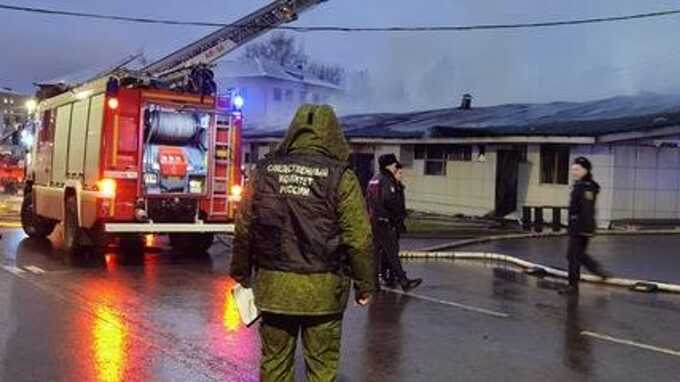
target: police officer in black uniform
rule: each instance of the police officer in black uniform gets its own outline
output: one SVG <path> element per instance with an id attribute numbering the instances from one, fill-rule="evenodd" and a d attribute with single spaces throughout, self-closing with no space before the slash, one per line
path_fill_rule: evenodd
<path id="1" fill-rule="evenodd" d="M 406 216 L 404 188 L 400 181 L 395 176 L 402 167 L 394 154 L 387 154 L 379 157 L 380 172 L 369 183 L 367 191 L 367 200 L 373 229 L 375 254 L 380 273 L 387 286 L 393 286 L 398 283 L 405 292 L 417 287 L 422 283 L 422 279 L 408 279 L 403 268 L 399 256 L 399 241 L 400 235 L 405 229 L 404 223 Z"/>
<path id="2" fill-rule="evenodd" d="M 587 246 L 596 229 L 595 214 L 595 208 L 600 186 L 593 179 L 591 162 L 586 157 L 579 157 L 574 160 L 571 169 L 571 174 L 575 181 L 570 197 L 569 212 L 569 240 L 567 257 L 569 265 L 568 276 L 569 286 L 559 292 L 563 294 L 573 294 L 578 293 L 578 285 L 580 278 L 580 268 L 582 264 L 592 273 L 604 278 L 609 277 L 599 263 L 586 253 Z"/>

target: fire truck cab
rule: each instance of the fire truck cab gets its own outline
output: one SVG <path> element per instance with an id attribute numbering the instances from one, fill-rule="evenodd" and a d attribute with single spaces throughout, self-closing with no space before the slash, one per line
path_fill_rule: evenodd
<path id="1" fill-rule="evenodd" d="M 184 251 L 204 252 L 213 243 L 213 234 L 233 230 L 231 223 L 241 191 L 240 136 L 243 119 L 240 109 L 242 102 L 234 92 L 221 97 L 143 86 L 121 85 L 122 78 L 107 76 L 43 100 L 38 105 L 36 138 L 27 168 L 26 181 L 21 217 L 23 227 L 28 236 L 44 238 L 50 235 L 58 223 L 63 223 L 64 249 L 76 255 L 90 252 L 85 249 L 102 249 L 116 239 L 122 247 L 121 254 L 140 253 L 144 243 L 144 234 L 169 234 L 171 245 Z"/>

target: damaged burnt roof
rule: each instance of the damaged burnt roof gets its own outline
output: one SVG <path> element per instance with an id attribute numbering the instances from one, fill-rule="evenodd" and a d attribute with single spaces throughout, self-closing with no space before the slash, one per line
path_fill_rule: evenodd
<path id="1" fill-rule="evenodd" d="M 664 95 L 649 93 L 632 96 L 621 96 L 589 102 L 557 102 L 542 104 L 511 104 L 473 108 L 468 110 L 455 108 L 419 112 L 352 115 L 340 118 L 347 138 L 403 139 L 436 138 L 526 136 L 596 137 L 607 134 L 646 130 L 680 124 L 680 95 Z M 254 130 L 246 133 L 247 138 L 274 138 L 283 136 L 283 130 Z"/>

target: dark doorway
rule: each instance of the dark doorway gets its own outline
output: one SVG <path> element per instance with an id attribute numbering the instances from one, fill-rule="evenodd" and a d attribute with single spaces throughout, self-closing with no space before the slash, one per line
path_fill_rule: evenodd
<path id="1" fill-rule="evenodd" d="M 374 174 L 374 154 L 369 154 L 353 153 L 350 157 L 350 162 L 352 168 L 358 177 L 363 191 L 365 192 L 367 187 L 370 180 Z"/>
<path id="2" fill-rule="evenodd" d="M 498 150 L 497 155 L 496 190 L 495 195 L 495 217 L 503 217 L 517 210 L 518 190 L 518 185 L 519 165 L 521 158 L 521 152 L 516 150 Z"/>

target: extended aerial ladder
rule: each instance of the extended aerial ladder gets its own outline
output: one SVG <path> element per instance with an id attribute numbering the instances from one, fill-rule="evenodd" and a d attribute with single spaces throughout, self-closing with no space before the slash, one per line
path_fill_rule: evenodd
<path id="1" fill-rule="evenodd" d="M 193 67 L 209 65 L 222 57 L 274 28 L 296 20 L 300 14 L 328 0 L 277 0 L 229 25 L 222 28 L 193 43 L 188 45 L 165 57 L 145 67 L 142 72 L 151 76 L 170 79 L 184 75 Z"/>
<path id="2" fill-rule="evenodd" d="M 181 87 L 190 81 L 212 82 L 212 73 L 206 70 L 218 59 L 273 29 L 298 19 L 299 15 L 328 0 L 277 0 L 228 25 L 146 66 L 140 70 L 129 70 L 126 65 L 137 59 L 139 54 L 127 59 L 122 63 L 79 84 L 49 83 L 37 84 L 40 88 L 37 95 L 38 99 L 47 99 L 98 80 L 104 77 L 115 76 L 120 79 L 127 78 L 136 83 L 160 83 L 161 87 L 176 88 Z M 208 77 L 198 78 L 208 72 Z M 200 91 L 205 94 L 211 91 Z M 197 90 L 195 84 L 192 90 Z"/>

